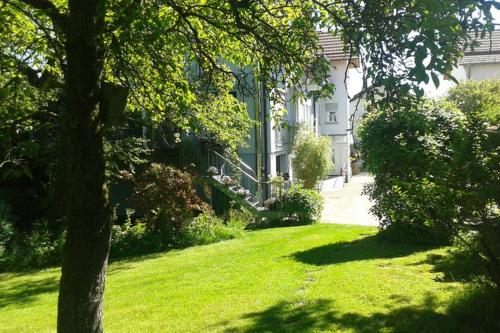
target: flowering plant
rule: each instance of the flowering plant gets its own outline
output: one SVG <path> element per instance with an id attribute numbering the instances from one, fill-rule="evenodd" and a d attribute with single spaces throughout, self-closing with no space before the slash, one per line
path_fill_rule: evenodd
<path id="1" fill-rule="evenodd" d="M 221 181 L 223 184 L 228 185 L 232 185 L 233 183 L 233 181 L 229 176 L 225 175 L 223 177 L 222 175 Z"/>
<path id="2" fill-rule="evenodd" d="M 237 194 L 240 196 L 245 198 L 249 196 L 250 195 L 250 191 L 243 188 L 239 188 L 241 189 L 238 189 Z"/>
<path id="3" fill-rule="evenodd" d="M 220 172 L 219 171 L 215 166 L 211 166 L 207 169 L 207 173 L 212 176 L 215 175 L 216 175 Z"/>

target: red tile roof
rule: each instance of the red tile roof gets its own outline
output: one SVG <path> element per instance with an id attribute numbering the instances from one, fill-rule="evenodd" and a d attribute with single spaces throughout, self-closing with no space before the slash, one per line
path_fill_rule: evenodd
<path id="1" fill-rule="evenodd" d="M 343 43 L 340 38 L 340 36 L 332 36 L 331 33 L 325 32 L 319 32 L 319 43 L 323 51 L 324 56 L 331 61 L 340 60 L 349 60 L 349 54 L 344 49 Z"/>
<path id="2" fill-rule="evenodd" d="M 461 64 L 484 63 L 500 63 L 500 30 L 495 30 L 491 33 L 486 33 L 485 37 L 481 40 L 481 36 L 477 36 L 473 35 L 473 39 L 478 41 L 479 45 L 473 48 L 469 47 L 465 50 L 465 56 L 458 62 Z"/>

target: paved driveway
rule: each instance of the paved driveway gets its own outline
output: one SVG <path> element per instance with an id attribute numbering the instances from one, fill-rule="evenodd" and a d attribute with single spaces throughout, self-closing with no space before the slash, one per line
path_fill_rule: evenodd
<path id="1" fill-rule="evenodd" d="M 353 177 L 349 183 L 343 185 L 343 188 L 338 186 L 333 186 L 323 187 L 322 194 L 325 200 L 325 204 L 322 216 L 322 222 L 326 223 L 349 224 L 374 226 L 378 226 L 378 220 L 368 212 L 372 205 L 367 196 L 361 194 L 363 185 L 372 182 L 374 178 L 365 173 Z"/>

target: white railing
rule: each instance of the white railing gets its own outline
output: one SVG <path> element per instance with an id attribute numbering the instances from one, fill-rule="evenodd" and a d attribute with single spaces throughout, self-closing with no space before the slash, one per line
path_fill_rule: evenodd
<path id="1" fill-rule="evenodd" d="M 246 164 L 237 158 L 234 162 L 215 151 L 211 150 L 209 153 L 209 166 L 217 169 L 218 173 L 217 177 L 219 181 L 223 183 L 226 181 L 230 184 L 232 190 L 236 192 L 240 189 L 247 190 L 248 192 L 247 200 L 262 206 L 264 199 L 262 193 L 264 183 L 260 182 L 257 178 L 255 172 Z"/>

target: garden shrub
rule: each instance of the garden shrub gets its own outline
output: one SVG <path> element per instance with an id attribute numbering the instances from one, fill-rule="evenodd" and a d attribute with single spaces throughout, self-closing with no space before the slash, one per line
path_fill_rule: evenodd
<path id="1" fill-rule="evenodd" d="M 131 256 L 163 251 L 175 248 L 179 248 L 196 245 L 202 245 L 239 237 L 252 217 L 250 212 L 243 210 L 231 210 L 228 214 L 228 221 L 226 222 L 211 212 L 201 214 L 185 223 L 177 233 L 175 237 L 166 232 L 159 232 L 153 229 L 149 228 L 147 224 L 138 219 L 134 220 L 132 217 L 135 213 L 132 209 L 127 209 L 127 218 L 125 223 L 113 227 L 110 257 L 114 259 Z"/>
<path id="2" fill-rule="evenodd" d="M 138 255 L 161 250 L 161 242 L 158 235 L 148 231 L 146 225 L 140 222 L 132 223 L 130 220 L 121 225 L 113 225 L 110 257 L 117 258 L 132 255 Z"/>
<path id="3" fill-rule="evenodd" d="M 448 230 L 439 231 L 434 228 L 430 228 L 422 224 L 402 223 L 394 223 L 388 225 L 378 233 L 379 239 L 393 243 L 402 243 L 424 245 L 434 246 L 449 243 L 450 239 Z"/>
<path id="4" fill-rule="evenodd" d="M 143 220 L 147 227 L 155 232 L 165 234 L 165 238 L 171 237 L 173 242 L 177 242 L 181 231 L 193 218 L 209 209 L 208 205 L 198 197 L 194 188 L 192 176 L 188 173 L 170 166 L 153 163 L 138 180 L 136 186 L 136 200 L 139 208 L 144 216 Z"/>
<path id="5" fill-rule="evenodd" d="M 281 224 L 310 224 L 320 219 L 323 207 L 323 198 L 317 191 L 304 188 L 300 185 L 294 185 L 280 197 L 272 197 L 265 202 L 266 208 L 273 210 L 282 211 L 286 213 L 286 215 Z"/>
<path id="6" fill-rule="evenodd" d="M 222 219 L 210 213 L 206 213 L 198 216 L 187 226 L 183 232 L 184 239 L 184 243 L 186 246 L 191 245 L 200 245 L 207 244 L 229 239 L 235 238 L 241 235 L 245 225 L 240 222 L 242 221 L 231 220 L 226 224 Z"/>
<path id="7" fill-rule="evenodd" d="M 291 163 L 295 177 L 300 180 L 305 188 L 314 189 L 319 181 L 323 179 L 333 167 L 331 140 L 329 137 L 317 137 L 314 133 L 303 131 L 298 134 L 295 140 L 292 150 L 293 158 Z"/>
<path id="8" fill-rule="evenodd" d="M 211 193 L 212 208 L 217 216 L 227 220 L 232 206 L 232 200 L 221 190 L 214 186 L 212 186 Z"/>
<path id="9" fill-rule="evenodd" d="M 39 268 L 48 266 L 59 265 L 62 261 L 62 256 L 65 239 L 65 232 L 57 234 L 53 234 L 48 231 L 47 223 L 44 219 L 35 223 L 32 230 L 28 233 L 15 233 L 4 253 L 2 265 L 2 269 L 16 269 Z"/>
<path id="10" fill-rule="evenodd" d="M 11 216 L 10 213 L 9 208 L 4 202 L 0 200 L 0 259 L 5 250 L 6 246 L 11 239 L 14 233 L 13 224 L 11 220 Z"/>
<path id="11" fill-rule="evenodd" d="M 365 189 L 375 204 L 372 211 L 381 221 L 382 226 L 387 229 L 402 230 L 393 226 L 404 224 L 432 230 L 439 237 L 449 240 L 454 236 L 476 252 L 485 264 L 493 281 L 500 287 L 500 168 L 500 134 L 498 130 L 500 115 L 500 81 L 472 81 L 462 84 L 451 90 L 449 96 L 443 100 L 417 102 L 394 109 L 382 109 L 368 115 L 361 127 L 362 151 L 369 170 L 375 175 L 375 181 Z"/>
<path id="12" fill-rule="evenodd" d="M 459 291 L 458 296 L 453 298 L 448 306 L 447 311 L 451 319 L 456 323 L 457 331 L 464 332 L 500 332 L 500 321 L 497 319 L 500 318 L 500 298 L 498 292 L 495 287 L 483 282 L 477 281 Z"/>
<path id="13" fill-rule="evenodd" d="M 456 214 L 454 205 L 449 205 L 453 200 L 453 192 L 445 191 L 442 185 L 434 182 L 433 178 L 447 173 L 449 168 L 447 161 L 453 153 L 451 143 L 458 134 L 455 129 L 463 126 L 463 115 L 451 103 L 440 103 L 426 102 L 411 105 L 406 109 L 394 111 L 384 110 L 369 115 L 363 123 L 360 132 L 363 144 L 362 152 L 369 170 L 375 177 L 374 183 L 367 186 L 365 191 L 375 203 L 372 213 L 380 219 L 383 228 L 396 224 L 412 225 L 417 227 L 406 229 L 422 232 L 424 228 L 434 232 L 436 237 L 447 241 L 451 240 L 452 230 L 445 227 L 452 222 Z M 403 228 L 390 228 L 395 231 L 399 231 Z"/>

